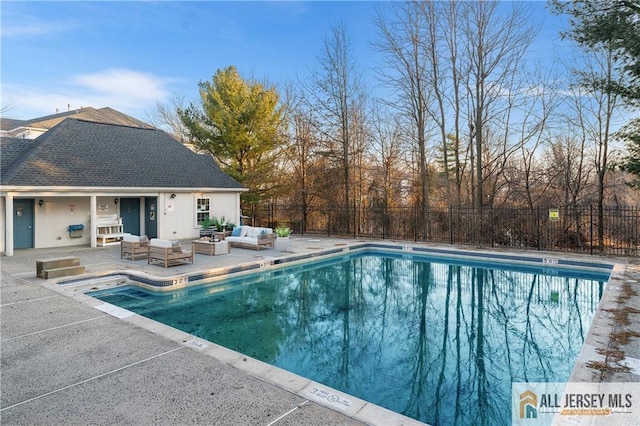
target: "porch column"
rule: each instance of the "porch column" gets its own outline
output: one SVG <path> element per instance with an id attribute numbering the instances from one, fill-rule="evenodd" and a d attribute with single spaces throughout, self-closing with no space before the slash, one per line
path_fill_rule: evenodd
<path id="1" fill-rule="evenodd" d="M 97 199 L 96 195 L 90 195 L 90 231 L 91 247 L 96 249 L 97 245 L 97 227 L 96 229 L 97 221 Z"/>
<path id="2" fill-rule="evenodd" d="M 14 211 L 13 202 L 13 196 L 11 193 L 7 193 L 5 200 L 5 256 L 14 256 L 14 238 L 13 209 Z"/>

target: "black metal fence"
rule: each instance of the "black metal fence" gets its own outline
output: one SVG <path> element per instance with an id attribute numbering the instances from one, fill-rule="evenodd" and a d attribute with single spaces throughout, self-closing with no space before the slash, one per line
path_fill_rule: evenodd
<path id="1" fill-rule="evenodd" d="M 479 211 L 469 207 L 432 207 L 422 214 L 418 209 L 408 207 L 385 209 L 372 208 L 353 210 L 334 208 L 314 208 L 305 210 L 299 207 L 279 206 L 274 203 L 258 206 L 252 219 L 256 225 L 274 227 L 281 223 L 291 227 L 294 233 L 361 238 L 409 240 L 419 242 L 428 242 L 496 247 L 505 247 L 596 254 L 608 254 L 630 256 L 640 256 L 640 209 L 625 207 L 605 207 L 602 217 L 603 239 L 599 240 L 598 227 L 600 222 L 597 209 L 593 206 L 573 208 L 558 208 L 538 207 L 533 209 L 501 207 Z"/>

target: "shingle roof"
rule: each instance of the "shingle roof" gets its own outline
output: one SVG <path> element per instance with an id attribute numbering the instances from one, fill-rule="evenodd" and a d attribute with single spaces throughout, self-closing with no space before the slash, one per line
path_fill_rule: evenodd
<path id="1" fill-rule="evenodd" d="M 49 129 L 55 126 L 67 118 L 73 118 L 102 123 L 122 125 L 134 127 L 153 128 L 153 126 L 108 107 L 97 109 L 90 107 L 84 107 L 82 108 L 73 110 L 26 120 L 21 120 L 4 118 L 0 121 L 1 129 L 7 131 L 20 127 L 30 127 L 44 129 Z"/>
<path id="2" fill-rule="evenodd" d="M 61 123 L 33 141 L 11 138 L 2 138 L 2 164 L 1 181 L 2 185 L 18 186 L 69 187 L 209 188 L 243 189 L 241 185 L 222 171 L 211 157 L 194 153 L 164 131 L 106 124 L 68 118 Z"/>
<path id="3" fill-rule="evenodd" d="M 0 120 L 0 130 L 6 130 L 6 131 L 14 129 L 23 126 L 25 122 L 25 120 L 16 119 L 1 117 Z"/>
<path id="4" fill-rule="evenodd" d="M 34 140 L 19 138 L 10 138 L 2 137 L 0 140 L 0 182 L 5 183 L 5 178 L 13 169 L 13 165 L 21 161 L 21 158 L 26 155 L 29 151 L 33 149 L 36 144 Z"/>

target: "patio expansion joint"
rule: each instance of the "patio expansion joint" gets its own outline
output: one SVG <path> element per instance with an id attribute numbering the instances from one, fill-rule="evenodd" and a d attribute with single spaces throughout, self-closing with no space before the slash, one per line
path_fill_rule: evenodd
<path id="1" fill-rule="evenodd" d="M 291 414 L 297 410 L 302 408 L 303 406 L 309 402 L 311 402 L 308 400 L 304 400 L 304 401 L 285 413 L 269 423 L 265 426 L 270 426 L 274 425 L 278 422 Z"/>
<path id="2" fill-rule="evenodd" d="M 95 317 L 84 320 L 78 321 L 73 322 L 54 327 L 49 328 L 29 333 L 0 340 L 2 342 L 6 342 L 18 339 L 40 334 L 69 327 L 80 324 L 97 320 L 102 319 L 108 317 L 108 315 L 101 315 L 96 317 Z"/>
<path id="3" fill-rule="evenodd" d="M 56 294 L 57 295 L 52 295 L 36 298 L 7 303 L 5 304 L 0 304 L 0 308 L 27 303 L 35 302 L 44 300 L 52 298 L 60 297 L 60 296 Z"/>
<path id="4" fill-rule="evenodd" d="M 175 348 L 153 356 L 135 362 L 113 370 L 100 374 L 60 388 L 17 403 L 0 409 L 0 413 L 11 409 L 49 396 L 90 382 L 116 373 L 121 371 L 138 365 L 146 362 L 175 352 L 184 348 L 183 345 L 179 347 Z"/>

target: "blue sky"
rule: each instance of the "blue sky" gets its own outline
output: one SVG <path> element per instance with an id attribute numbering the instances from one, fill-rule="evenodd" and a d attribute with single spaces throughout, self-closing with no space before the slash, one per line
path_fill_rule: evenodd
<path id="1" fill-rule="evenodd" d="M 25 119 L 62 111 L 83 106 L 111 107 L 145 121 L 157 102 L 165 102 L 173 94 L 184 96 L 187 101 L 197 101 L 198 81 L 209 80 L 218 69 L 234 64 L 242 75 L 279 83 L 305 76 L 317 63 L 324 39 L 335 24 L 344 23 L 350 33 L 357 62 L 362 68 L 366 78 L 372 79 L 376 56 L 368 44 L 377 37 L 373 20 L 377 2 L 311 2 L 293 1 L 220 2 L 214 1 L 169 2 L 106 1 L 61 2 L 1 1 L 2 19 L 2 106 L 6 111 L 5 116 Z M 545 12 L 545 2 L 534 2 L 538 17 L 545 25 L 532 51 L 533 55 L 550 56 L 551 47 L 559 43 L 557 18 Z"/>

